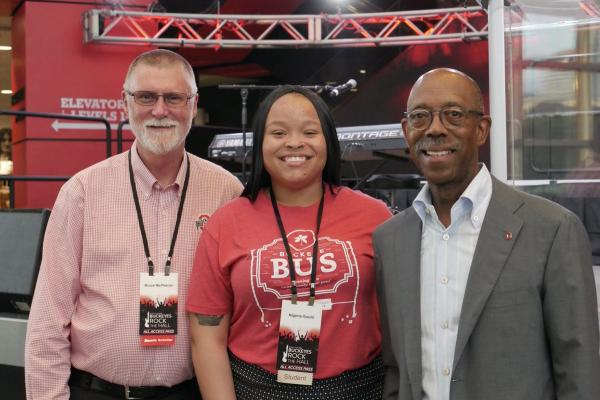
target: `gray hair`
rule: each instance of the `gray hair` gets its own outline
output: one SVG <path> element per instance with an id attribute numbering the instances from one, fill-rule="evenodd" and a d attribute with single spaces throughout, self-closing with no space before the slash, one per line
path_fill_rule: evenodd
<path id="1" fill-rule="evenodd" d="M 156 66 L 158 67 L 171 65 L 174 63 L 179 63 L 183 68 L 188 76 L 188 80 L 194 93 L 198 92 L 194 72 L 189 62 L 182 56 L 172 51 L 163 49 L 156 49 L 145 52 L 137 56 L 130 65 L 125 78 L 124 84 L 124 88 L 129 88 L 129 84 L 134 71 L 138 65 L 143 65 Z"/>

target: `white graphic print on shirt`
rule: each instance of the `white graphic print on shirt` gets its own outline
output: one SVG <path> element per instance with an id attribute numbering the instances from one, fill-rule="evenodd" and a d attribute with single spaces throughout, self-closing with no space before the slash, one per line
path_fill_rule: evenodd
<path id="1" fill-rule="evenodd" d="M 348 307 L 341 321 L 351 324 L 356 316 L 356 304 L 360 278 L 355 254 L 351 242 L 323 236 L 319 238 L 316 283 L 316 296 L 317 300 L 325 303 L 324 310 L 328 307 Z M 271 321 L 279 319 L 282 300 L 291 298 L 290 288 L 291 284 L 289 272 L 287 255 L 281 238 L 278 238 L 258 249 L 251 250 L 251 285 L 255 301 L 261 313 L 261 321 L 266 327 L 271 326 Z M 299 299 L 308 300 L 312 260 L 313 256 L 312 251 L 315 238 L 314 232 L 310 230 L 296 230 L 287 234 L 295 270 Z"/>

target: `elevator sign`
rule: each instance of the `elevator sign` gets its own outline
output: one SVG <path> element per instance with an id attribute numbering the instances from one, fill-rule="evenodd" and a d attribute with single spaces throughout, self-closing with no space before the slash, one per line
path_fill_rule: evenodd
<path id="1" fill-rule="evenodd" d="M 104 118 L 111 122 L 116 122 L 127 119 L 123 110 L 124 106 L 124 103 L 122 99 L 93 98 L 84 98 L 62 97 L 60 100 L 61 111 L 66 114 L 89 117 Z"/>
<path id="2" fill-rule="evenodd" d="M 110 123 L 112 129 L 116 129 L 119 122 L 127 118 L 123 110 L 124 104 L 123 99 L 105 98 L 73 97 L 60 97 L 60 109 L 63 114 L 86 117 L 101 118 L 105 119 Z M 104 130 L 106 126 L 102 123 L 79 121 L 66 121 L 54 120 L 51 125 L 54 131 L 69 130 Z M 123 129 L 130 130 L 127 124 Z"/>

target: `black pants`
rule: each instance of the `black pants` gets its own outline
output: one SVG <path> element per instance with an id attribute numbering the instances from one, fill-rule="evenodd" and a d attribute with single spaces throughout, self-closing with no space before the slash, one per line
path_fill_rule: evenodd
<path id="1" fill-rule="evenodd" d="M 124 395 L 121 397 L 115 397 L 109 394 L 83 388 L 76 386 L 70 385 L 71 396 L 70 397 L 71 400 L 106 400 L 125 399 Z M 187 385 L 187 386 L 176 392 L 164 396 L 150 398 L 147 400 L 196 400 L 201 399 L 200 393 L 197 385 Z"/>

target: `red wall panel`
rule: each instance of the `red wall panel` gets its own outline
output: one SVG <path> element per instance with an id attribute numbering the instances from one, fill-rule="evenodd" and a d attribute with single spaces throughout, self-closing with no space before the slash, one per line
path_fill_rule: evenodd
<path id="1" fill-rule="evenodd" d="M 152 47 L 87 44 L 83 44 L 82 14 L 93 6 L 68 3 L 49 3 L 25 2 L 13 19 L 13 86 L 15 90 L 25 89 L 25 100 L 15 108 L 35 112 L 57 113 L 104 117 L 113 125 L 112 137 L 116 138 L 116 124 L 125 118 L 122 110 L 121 91 L 124 77 L 130 62 L 135 56 Z M 62 120 L 28 117 L 24 121 L 14 122 L 14 170 L 17 175 L 70 175 L 106 157 L 105 130 L 94 126 L 95 122 Z M 52 207 L 60 184 L 50 183 L 19 183 L 16 192 L 16 207 Z M 125 131 L 125 138 L 131 138 L 130 131 Z"/>

